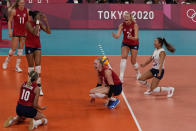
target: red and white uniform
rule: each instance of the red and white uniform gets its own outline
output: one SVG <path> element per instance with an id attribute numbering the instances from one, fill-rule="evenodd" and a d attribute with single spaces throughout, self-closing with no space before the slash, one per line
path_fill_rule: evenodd
<path id="1" fill-rule="evenodd" d="M 33 106 L 34 101 L 35 97 L 34 89 L 37 87 L 37 83 L 34 82 L 30 87 L 27 87 L 26 84 L 28 82 L 25 82 L 21 87 L 19 101 L 18 99 L 18 103 L 24 106 Z"/>
<path id="2" fill-rule="evenodd" d="M 115 86 L 116 85 L 122 84 L 117 74 L 112 70 L 108 67 L 106 66 L 105 68 L 104 66 L 101 72 L 99 72 L 99 76 L 103 83 L 103 80 L 105 84 L 108 85 L 109 85 L 105 75 L 105 70 L 109 69 L 110 70 L 112 71 L 112 78 Z"/>
<path id="3" fill-rule="evenodd" d="M 132 24 L 126 24 L 124 21 L 123 23 L 123 43 L 124 43 L 128 45 L 138 45 L 139 43 L 138 39 L 136 40 L 134 40 L 128 39 L 128 35 L 129 36 L 135 37 L 135 32 L 134 28 L 135 22 L 130 23 Z"/>
<path id="4" fill-rule="evenodd" d="M 13 34 L 15 36 L 26 36 L 26 29 L 25 25 L 28 20 L 28 13 L 27 8 L 24 8 L 22 11 L 17 8 L 15 9 L 16 11 L 16 16 L 15 14 L 14 19 Z"/>
<path id="5" fill-rule="evenodd" d="M 25 47 L 36 48 L 41 48 L 40 35 L 40 28 L 37 35 L 35 35 L 33 34 L 27 30 L 27 37 L 25 43 Z M 31 21 L 30 22 L 33 28 L 35 28 L 36 24 L 35 22 Z"/>

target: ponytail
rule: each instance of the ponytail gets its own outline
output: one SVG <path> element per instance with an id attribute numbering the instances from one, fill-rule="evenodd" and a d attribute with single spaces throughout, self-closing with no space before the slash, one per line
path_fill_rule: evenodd
<path id="1" fill-rule="evenodd" d="M 161 45 L 162 48 L 163 44 L 166 46 L 167 50 L 168 50 L 173 53 L 174 53 L 176 49 L 169 43 L 167 42 L 165 38 L 161 38 L 159 37 L 157 38 L 159 42 Z"/>
<path id="2" fill-rule="evenodd" d="M 174 53 L 176 49 L 170 44 L 167 42 L 165 38 L 162 39 L 164 45 L 166 46 L 167 50 L 168 50 L 173 53 Z"/>
<path id="3" fill-rule="evenodd" d="M 36 81 L 39 76 L 37 72 L 33 71 L 32 70 L 29 74 L 29 77 L 27 83 L 26 84 L 29 88 L 32 84 L 32 82 Z"/>

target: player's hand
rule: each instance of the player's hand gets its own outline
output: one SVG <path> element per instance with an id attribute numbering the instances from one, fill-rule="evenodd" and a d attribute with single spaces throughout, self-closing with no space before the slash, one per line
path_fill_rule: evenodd
<path id="1" fill-rule="evenodd" d="M 42 19 L 44 22 L 48 22 L 48 20 L 46 16 L 47 15 L 42 14 Z"/>
<path id="2" fill-rule="evenodd" d="M 91 103 L 95 103 L 95 98 L 91 98 L 90 101 Z"/>
<path id="3" fill-rule="evenodd" d="M 9 37 L 11 38 L 13 36 L 12 32 L 9 32 Z"/>
<path id="4" fill-rule="evenodd" d="M 116 38 L 116 34 L 112 32 L 113 39 L 114 38 Z"/>
<path id="5" fill-rule="evenodd" d="M 41 110 L 45 110 L 47 107 L 48 106 L 45 106 L 41 107 Z"/>

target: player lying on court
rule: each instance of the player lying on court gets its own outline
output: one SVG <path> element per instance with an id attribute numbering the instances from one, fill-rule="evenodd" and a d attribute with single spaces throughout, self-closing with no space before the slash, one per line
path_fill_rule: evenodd
<path id="1" fill-rule="evenodd" d="M 43 113 L 42 113 L 38 110 L 44 110 L 47 108 L 46 106 L 40 107 L 38 104 L 39 97 L 40 93 L 40 89 L 37 85 L 36 81 L 38 78 L 38 73 L 34 71 L 33 71 L 29 73 L 29 79 L 27 82 L 23 83 L 20 90 L 20 94 L 18 102 L 16 109 L 17 116 L 13 117 L 9 117 L 8 120 L 5 121 L 4 126 L 5 128 L 23 121 L 26 119 L 24 118 L 31 118 L 30 124 L 29 126 L 29 130 L 33 130 L 33 129 L 38 127 L 38 126 L 43 124 L 43 125 L 47 124 L 47 120 Z"/>
<path id="2" fill-rule="evenodd" d="M 108 67 L 108 64 L 109 62 L 107 57 L 100 57 L 94 61 L 94 67 L 97 72 L 98 80 L 98 82 L 96 88 L 91 89 L 90 92 L 91 102 L 94 102 L 95 100 L 95 98 L 104 98 L 108 99 L 108 103 L 107 104 L 108 108 L 112 109 L 116 107 L 120 102 L 120 100 L 116 98 L 113 97 L 121 94 L 122 90 L 122 84 L 119 78 L 116 74 L 112 69 Z"/>
<path id="3" fill-rule="evenodd" d="M 147 91 L 143 94 L 148 95 L 149 95 L 153 93 L 162 92 L 167 92 L 167 96 L 168 98 L 173 96 L 174 90 L 174 88 L 172 87 L 158 87 L 160 81 L 163 77 L 164 73 L 164 66 L 166 54 L 165 50 L 162 47 L 164 44 L 168 50 L 173 53 L 174 51 L 175 53 L 175 48 L 164 39 L 166 38 L 161 38 L 159 37 L 154 40 L 154 47 L 155 49 L 153 55 L 143 64 L 141 64 L 141 67 L 144 67 L 153 61 L 153 64 L 152 69 L 149 70 L 141 75 L 142 76 L 138 79 L 140 83 L 147 86 Z M 151 79 L 153 77 L 151 85 L 145 80 Z"/>
<path id="4" fill-rule="evenodd" d="M 38 86 L 40 89 L 40 95 L 44 95 L 43 94 L 41 86 L 41 48 L 40 35 L 40 31 L 41 29 L 45 32 L 49 34 L 51 33 L 51 31 L 48 22 L 47 18 L 45 15 L 38 11 L 29 11 L 29 15 L 32 16 L 32 20 L 27 22 L 26 23 L 27 34 L 25 47 L 25 51 L 28 64 L 28 73 L 29 73 L 34 70 L 34 66 L 35 66 L 35 70 L 39 75 L 39 77 L 37 81 Z M 43 24 L 42 22 L 43 20 Z"/>

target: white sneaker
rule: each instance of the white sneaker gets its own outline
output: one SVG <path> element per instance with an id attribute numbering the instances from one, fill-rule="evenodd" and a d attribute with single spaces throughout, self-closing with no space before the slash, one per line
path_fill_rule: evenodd
<path id="1" fill-rule="evenodd" d="M 148 95 L 152 94 L 152 91 L 148 90 L 144 92 L 144 95 Z"/>
<path id="2" fill-rule="evenodd" d="M 5 61 L 2 65 L 2 67 L 4 70 L 7 69 L 8 63 L 6 62 Z"/>
<path id="3" fill-rule="evenodd" d="M 28 129 L 31 130 L 32 130 L 38 127 L 36 125 L 35 123 L 35 120 L 33 119 L 31 119 L 30 122 Z"/>
<path id="4" fill-rule="evenodd" d="M 169 89 L 167 97 L 169 98 L 173 96 L 175 89 L 176 88 L 170 87 L 169 88 Z"/>
<path id="5" fill-rule="evenodd" d="M 16 67 L 16 72 L 20 73 L 21 71 L 22 73 L 22 69 L 20 67 Z"/>
<path id="6" fill-rule="evenodd" d="M 13 117 L 9 117 L 8 120 L 6 120 L 4 124 L 4 128 L 6 128 L 12 125 L 13 123 Z"/>
<path id="7" fill-rule="evenodd" d="M 40 96 L 43 96 L 44 95 L 41 87 L 39 87 L 40 89 Z"/>

